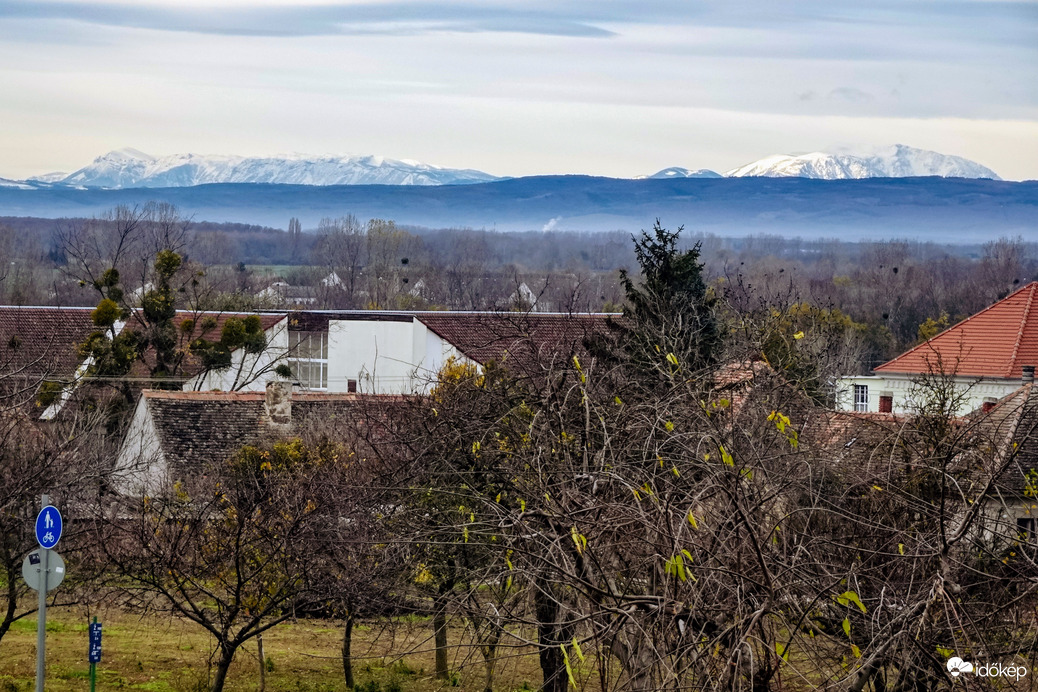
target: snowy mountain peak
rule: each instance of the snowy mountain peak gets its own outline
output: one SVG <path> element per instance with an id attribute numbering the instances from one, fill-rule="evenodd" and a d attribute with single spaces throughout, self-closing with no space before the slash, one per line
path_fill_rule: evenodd
<path id="1" fill-rule="evenodd" d="M 994 171 L 968 159 L 898 144 L 854 153 L 829 153 L 817 152 L 801 155 L 773 155 L 726 172 L 725 177 L 799 177 L 830 180 L 884 177 L 903 177 L 926 176 L 1001 179 Z"/>
<path id="2" fill-rule="evenodd" d="M 435 185 L 489 182 L 500 178 L 475 170 L 443 168 L 409 160 L 396 160 L 374 155 L 358 156 L 310 156 L 294 154 L 265 157 L 253 157 L 183 154 L 155 157 L 131 148 L 110 152 L 97 158 L 89 165 L 57 181 L 62 184 L 93 188 L 180 187 L 214 183 L 266 183 L 312 185 L 316 186 L 377 184 L 388 185 Z"/>
<path id="3" fill-rule="evenodd" d="M 668 167 L 653 174 L 645 177 L 649 179 L 665 179 L 688 178 L 720 178 L 722 176 L 714 171 L 707 169 L 696 169 L 692 170 L 680 167 Z"/>
<path id="4" fill-rule="evenodd" d="M 138 160 L 149 161 L 154 161 L 155 157 L 147 154 L 136 149 L 128 147 L 112 151 L 95 159 L 95 163 L 106 161 L 134 161 Z"/>
<path id="5" fill-rule="evenodd" d="M 33 176 L 27 179 L 27 182 L 50 183 L 59 183 L 70 175 L 66 172 L 52 172 L 50 173 Z"/>

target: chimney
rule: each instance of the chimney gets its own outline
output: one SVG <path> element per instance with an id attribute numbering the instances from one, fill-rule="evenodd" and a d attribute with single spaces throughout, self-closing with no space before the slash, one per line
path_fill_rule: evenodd
<path id="1" fill-rule="evenodd" d="M 1024 365 L 1022 368 L 1022 384 L 1029 384 L 1034 382 L 1035 374 L 1035 365 Z"/>
<path id="2" fill-rule="evenodd" d="M 287 425 L 291 423 L 292 417 L 292 383 L 287 381 L 269 381 L 266 386 L 265 411 L 266 416 L 271 423 L 279 425 Z"/>

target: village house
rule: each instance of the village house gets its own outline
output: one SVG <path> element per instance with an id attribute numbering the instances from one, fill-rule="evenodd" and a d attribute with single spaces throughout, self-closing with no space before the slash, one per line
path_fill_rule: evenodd
<path id="1" fill-rule="evenodd" d="M 154 495 L 170 487 L 172 483 L 196 473 L 207 463 L 228 459 L 244 445 L 255 445 L 264 441 L 302 434 L 309 426 L 343 435 L 347 428 L 384 420 L 378 407 L 400 401 L 401 397 L 299 391 L 289 381 L 268 382 L 264 391 L 212 392 L 143 390 L 116 457 L 113 482 L 122 492 L 132 495 Z"/>
<path id="2" fill-rule="evenodd" d="M 267 345 L 258 354 L 235 349 L 228 367 L 208 368 L 187 351 L 176 384 L 183 391 L 264 391 L 268 382 L 279 379 L 277 365 L 287 364 L 300 391 L 383 394 L 427 393 L 448 360 L 481 367 L 492 360 L 504 362 L 516 370 L 542 362 L 541 355 L 568 352 L 590 334 L 604 328 L 607 315 L 497 312 L 319 311 L 232 313 L 178 312 L 175 320 L 184 350 L 193 338 L 218 340 L 228 318 L 258 317 Z M 9 396 L 28 401 L 42 393 L 41 388 L 56 388 L 56 393 L 46 398 L 38 413 L 44 420 L 57 414 L 77 386 L 83 382 L 90 362 L 80 360 L 76 349 L 96 329 L 91 320 L 92 308 L 24 307 L 1 306 L 0 311 L 0 365 Z M 141 389 L 148 386 L 147 371 L 142 365 L 129 375 Z"/>
<path id="3" fill-rule="evenodd" d="M 606 315 L 490 312 L 306 311 L 288 314 L 288 361 L 298 384 L 306 390 L 396 394 L 426 393 L 435 382 L 437 375 L 448 359 L 481 367 L 492 360 L 504 362 L 514 369 L 531 366 L 535 355 L 569 352 L 591 333 L 604 327 Z"/>
<path id="4" fill-rule="evenodd" d="M 920 384 L 924 378 L 941 377 L 953 386 L 958 396 L 957 411 L 961 415 L 978 408 L 990 408 L 1000 399 L 1014 392 L 1023 384 L 1033 381 L 1035 367 L 1038 363 L 1038 282 L 1032 282 L 985 309 L 893 359 L 875 368 L 872 375 L 842 377 L 838 383 L 838 409 L 848 411 L 865 412 L 912 413 L 924 402 Z"/>

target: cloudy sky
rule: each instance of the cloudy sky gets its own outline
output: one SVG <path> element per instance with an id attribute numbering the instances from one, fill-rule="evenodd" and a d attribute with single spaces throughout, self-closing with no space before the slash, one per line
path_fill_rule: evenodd
<path id="1" fill-rule="evenodd" d="M 287 2 L 275 0 L 126 0 L 120 3 L 71 0 L 0 1 L 0 176 L 11 178 L 76 169 L 108 150 L 130 146 L 155 155 L 179 153 L 262 155 L 290 152 L 321 154 L 377 154 L 504 175 L 583 173 L 630 177 L 672 166 L 726 170 L 767 155 L 899 143 L 972 158 L 1009 179 L 1038 178 L 1038 2 L 985 0 L 729 0 L 648 0 L 447 0 L 439 2 L 388 0 Z"/>

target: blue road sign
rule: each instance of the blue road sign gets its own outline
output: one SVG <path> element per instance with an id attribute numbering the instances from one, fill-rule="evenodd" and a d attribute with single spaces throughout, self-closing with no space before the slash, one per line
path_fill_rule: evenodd
<path id="1" fill-rule="evenodd" d="M 45 549 L 51 549 L 55 547 L 61 536 L 63 525 L 61 514 L 54 506 L 49 505 L 42 508 L 38 515 L 35 525 L 35 532 L 37 540 L 40 546 Z"/>
<path id="2" fill-rule="evenodd" d="M 88 663 L 97 663 L 101 662 L 101 653 L 102 627 L 101 623 L 94 622 L 88 625 L 89 638 L 88 659 Z"/>

